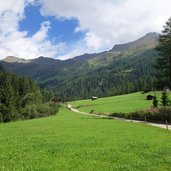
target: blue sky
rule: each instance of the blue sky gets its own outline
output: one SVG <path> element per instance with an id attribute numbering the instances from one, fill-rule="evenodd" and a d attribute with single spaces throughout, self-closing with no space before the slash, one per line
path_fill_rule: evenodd
<path id="1" fill-rule="evenodd" d="M 35 34 L 39 29 L 41 25 L 41 23 L 47 21 L 47 20 L 50 21 L 51 25 L 51 29 L 49 29 L 48 34 L 49 38 L 51 41 L 55 41 L 55 43 L 64 42 L 65 42 L 68 44 L 76 42 L 81 39 L 85 36 L 85 32 L 75 32 L 75 28 L 79 25 L 78 20 L 73 18 L 71 19 L 63 19 L 58 20 L 53 16 L 42 16 L 40 13 L 40 7 L 39 5 L 35 5 L 31 6 L 30 4 L 25 10 L 25 19 L 24 19 L 19 23 L 20 31 L 28 31 L 28 36 L 31 36 Z"/>
<path id="2" fill-rule="evenodd" d="M 41 23 L 48 21 L 50 22 L 50 28 L 48 31 L 48 39 L 55 44 L 57 44 L 63 42 L 67 45 L 66 46 L 65 49 L 69 51 L 72 50 L 72 45 L 77 43 L 80 40 L 84 38 L 86 31 L 75 31 L 75 28 L 79 25 L 79 21 L 75 18 L 67 19 L 56 19 L 55 16 L 45 16 L 41 15 L 40 11 L 41 7 L 40 5 L 30 5 L 25 8 L 25 10 L 24 19 L 19 22 L 19 29 L 22 33 L 22 31 L 27 31 L 27 36 L 30 37 L 34 35 L 39 29 L 41 27 Z M 67 52 L 63 51 L 58 55 L 63 55 Z M 55 56 L 56 59 L 59 56 Z"/>
<path id="3" fill-rule="evenodd" d="M 161 32 L 163 26 L 169 17 L 171 17 L 170 13 L 171 1 L 167 0 L 164 3 L 160 0 L 145 0 L 141 1 L 133 0 L 121 0 L 117 1 L 113 0 L 85 0 L 87 1 L 79 0 L 10 0 L 6 0 L 4 1 L 0 1 L 0 59 L 4 58 L 7 56 L 15 56 L 27 59 L 35 58 L 41 56 L 63 59 L 67 59 L 86 53 L 96 53 L 111 49 L 116 44 L 126 43 L 137 39 L 150 32 Z"/>

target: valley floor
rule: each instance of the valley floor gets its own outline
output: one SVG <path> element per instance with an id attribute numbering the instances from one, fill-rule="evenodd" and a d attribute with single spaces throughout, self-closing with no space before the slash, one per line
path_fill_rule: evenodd
<path id="1" fill-rule="evenodd" d="M 127 170 L 134 171 L 161 171 L 170 170 L 171 166 L 171 132 L 166 130 L 142 124 L 138 124 L 130 122 L 122 122 L 124 121 L 106 119 L 83 115 L 78 114 L 61 107 L 60 111 L 56 116 L 26 121 L 22 121 L 4 124 L 0 124 L 0 170 L 5 171 L 10 170 L 40 170 L 44 171 L 49 170 L 53 171 L 58 170 L 105 170 L 123 171 Z"/>

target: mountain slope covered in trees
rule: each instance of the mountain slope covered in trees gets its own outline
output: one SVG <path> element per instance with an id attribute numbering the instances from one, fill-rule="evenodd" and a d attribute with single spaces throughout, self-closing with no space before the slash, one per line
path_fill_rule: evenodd
<path id="1" fill-rule="evenodd" d="M 41 87 L 46 88 L 52 90 L 57 95 L 65 99 L 65 100 L 89 98 L 93 95 L 100 96 L 107 96 L 119 94 L 123 94 L 141 90 L 149 89 L 153 89 L 153 84 L 155 80 L 155 76 L 153 66 L 158 56 L 155 48 L 157 44 L 158 34 L 156 33 L 149 33 L 143 37 L 133 42 L 119 45 L 115 45 L 110 51 L 94 54 L 86 54 L 70 59 L 64 61 L 41 57 L 27 62 L 10 62 L 1 61 L 1 63 L 7 70 L 11 70 L 20 75 L 25 75 L 29 76 L 35 80 Z"/>

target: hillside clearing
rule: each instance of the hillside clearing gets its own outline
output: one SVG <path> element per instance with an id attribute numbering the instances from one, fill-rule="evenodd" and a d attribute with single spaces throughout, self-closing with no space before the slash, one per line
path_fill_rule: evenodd
<path id="1" fill-rule="evenodd" d="M 138 92 L 136 93 L 128 94 L 124 95 L 116 96 L 101 98 L 98 99 L 93 101 L 90 99 L 84 100 L 80 100 L 72 102 L 71 103 L 74 108 L 78 108 L 81 111 L 90 113 L 93 110 L 100 113 L 121 113 L 119 112 L 127 113 L 140 110 L 149 109 L 152 105 L 152 100 L 146 100 L 147 95 L 151 94 L 152 95 L 156 94 L 153 92 L 142 94 L 142 92 Z M 156 92 L 158 99 L 160 98 L 161 94 L 160 92 Z"/>

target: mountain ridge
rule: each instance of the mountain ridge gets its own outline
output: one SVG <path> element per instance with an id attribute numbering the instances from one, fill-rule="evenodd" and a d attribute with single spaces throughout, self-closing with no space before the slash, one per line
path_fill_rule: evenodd
<path id="1" fill-rule="evenodd" d="M 88 98 L 93 95 L 102 96 L 100 97 L 119 94 L 123 94 L 141 90 L 144 89 L 152 89 L 155 78 L 153 66 L 158 55 L 155 49 L 157 44 L 158 34 L 156 33 L 149 33 L 139 39 L 129 43 L 119 45 L 115 45 L 111 50 L 99 53 L 91 54 L 85 54 L 66 60 L 59 60 L 57 59 L 40 57 L 32 60 L 28 63 L 8 63 L 0 60 L 0 64 L 6 69 L 14 72 L 19 75 L 29 76 L 35 80 L 41 87 L 49 89 L 55 92 L 55 94 L 66 99 L 71 100 L 83 98 Z"/>
<path id="2" fill-rule="evenodd" d="M 76 56 L 70 59 L 73 59 L 78 62 L 86 61 L 87 60 L 98 57 L 98 56 L 105 55 L 106 53 L 122 51 L 127 49 L 128 48 L 137 44 L 140 46 L 144 45 L 148 40 L 148 42 L 151 41 L 150 43 L 151 43 L 153 47 L 156 45 L 156 41 L 159 35 L 160 34 L 155 32 L 151 32 L 149 33 L 148 33 L 142 37 L 138 39 L 127 43 L 121 44 L 117 44 L 113 46 L 113 48 L 108 51 L 105 51 L 97 53 L 92 53 L 90 54 L 86 53 L 82 55 Z M 40 56 L 40 57 L 32 59 L 26 59 L 13 56 L 7 56 L 7 57 L 1 60 L 0 61 L 3 61 L 9 63 L 15 63 L 13 62 L 22 63 L 27 63 L 37 61 L 39 60 L 39 63 L 41 60 L 52 61 L 65 61 L 69 59 L 63 60 L 57 59 L 56 59 L 49 57 Z M 143 42 L 144 43 L 139 43 L 139 42 Z"/>
<path id="3" fill-rule="evenodd" d="M 118 44 L 114 45 L 114 47 L 109 51 L 113 51 L 124 50 L 126 48 L 127 48 L 131 46 L 135 46 L 137 43 L 139 46 L 139 42 L 141 42 L 140 46 L 141 45 L 142 45 L 146 43 L 148 40 L 148 42 L 151 41 L 151 43 L 155 44 L 157 39 L 159 35 L 159 34 L 155 32 L 152 32 L 148 33 L 142 37 L 138 39 L 131 42 L 130 42 L 123 44 Z M 118 47 L 122 47 L 122 49 L 120 48 Z"/>
<path id="4" fill-rule="evenodd" d="M 26 59 L 13 56 L 7 56 L 7 57 L 1 60 L 2 61 L 9 63 L 28 63 L 31 61 Z"/>

